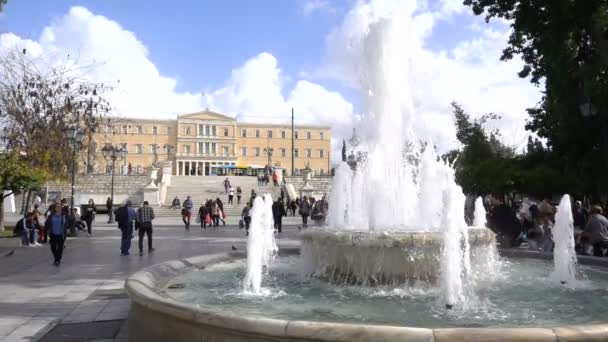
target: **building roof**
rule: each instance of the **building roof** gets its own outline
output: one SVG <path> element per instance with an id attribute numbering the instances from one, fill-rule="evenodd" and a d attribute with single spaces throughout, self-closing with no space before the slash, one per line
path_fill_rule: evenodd
<path id="1" fill-rule="evenodd" d="M 206 110 L 198 112 L 190 113 L 186 114 L 178 115 L 178 119 L 185 119 L 189 118 L 196 119 L 200 118 L 201 119 L 207 119 L 224 120 L 235 121 L 236 119 L 227 115 L 222 114 L 215 112 L 214 112 L 207 109 Z"/>
<path id="2" fill-rule="evenodd" d="M 291 129 L 291 124 L 279 124 L 263 123 L 259 123 L 239 122 L 237 120 L 237 127 L 249 127 L 272 128 L 280 128 Z M 301 125 L 295 124 L 293 128 L 300 129 L 326 129 L 330 130 L 331 128 L 330 126 L 312 125 Z"/>

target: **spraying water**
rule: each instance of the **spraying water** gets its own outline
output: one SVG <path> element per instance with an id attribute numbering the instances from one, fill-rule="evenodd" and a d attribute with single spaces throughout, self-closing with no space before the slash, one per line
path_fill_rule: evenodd
<path id="1" fill-rule="evenodd" d="M 343 230 L 398 232 L 417 232 L 422 231 L 443 232 L 442 281 L 446 302 L 450 307 L 464 300 L 466 279 L 470 265 L 467 226 L 463 216 L 465 197 L 461 189 L 454 181 L 454 171 L 450 165 L 440 159 L 432 144 L 430 137 L 414 133 L 413 124 L 418 119 L 414 110 L 409 79 L 409 60 L 412 52 L 407 43 L 411 26 L 411 15 L 415 9 L 414 1 L 402 1 L 390 12 L 379 1 L 363 5 L 360 10 L 367 16 L 367 26 L 358 37 L 354 37 L 351 46 L 359 53 L 357 69 L 360 74 L 360 87 L 364 94 L 367 104 L 367 112 L 363 119 L 365 137 L 354 152 L 363 152 L 366 157 L 357 166 L 354 172 L 345 163 L 337 168 L 331 198 L 328 229 Z"/>
<path id="2" fill-rule="evenodd" d="M 487 222 L 485 221 L 487 220 L 486 215 L 486 211 L 484 206 L 482 197 L 478 197 L 475 202 L 473 225 L 473 226 L 478 227 L 486 227 Z"/>
<path id="3" fill-rule="evenodd" d="M 262 284 L 264 267 L 268 267 L 272 261 L 278 250 L 274 238 L 274 225 L 272 213 L 272 200 L 271 196 L 267 194 L 263 198 L 259 196 L 255 198 L 251 212 L 251 221 L 247 245 L 247 272 L 243 284 L 243 289 L 245 293 L 259 295 L 263 293 L 262 288 Z"/>
<path id="4" fill-rule="evenodd" d="M 567 194 L 562 197 L 557 210 L 555 218 L 555 224 L 552 230 L 553 238 L 555 244 L 553 253 L 554 257 L 554 271 L 553 276 L 559 280 L 563 284 L 573 284 L 576 280 L 576 269 L 577 259 L 575 251 L 573 220 L 570 198 Z"/>

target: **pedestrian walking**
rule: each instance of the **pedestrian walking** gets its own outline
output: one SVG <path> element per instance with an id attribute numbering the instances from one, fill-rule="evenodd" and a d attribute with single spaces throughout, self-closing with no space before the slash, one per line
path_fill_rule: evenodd
<path id="1" fill-rule="evenodd" d="M 59 266 L 61 262 L 67 230 L 67 220 L 60 205 L 56 205 L 52 214 L 47 217 L 45 224 L 50 240 L 50 246 L 54 259 L 54 265 Z"/>
<path id="2" fill-rule="evenodd" d="M 245 226 L 246 231 L 246 235 L 248 235 L 248 233 L 250 226 L 251 222 L 250 209 L 250 203 L 246 203 L 245 206 L 242 211 L 241 216 Z"/>
<path id="3" fill-rule="evenodd" d="M 226 217 L 225 215 L 223 203 L 220 198 L 216 198 L 216 202 L 218 209 L 218 219 L 223 222 L 223 226 L 226 226 L 225 217 Z M 219 222 L 218 223 L 219 225 Z"/>
<path id="4" fill-rule="evenodd" d="M 106 203 L 106 207 L 108 214 L 109 219 L 111 216 L 112 211 L 113 207 L 113 201 L 111 197 L 108 197 Z M 108 223 L 110 223 L 109 221 Z"/>
<path id="5" fill-rule="evenodd" d="M 125 204 L 115 210 L 114 214 L 118 227 L 121 231 L 121 255 L 124 256 L 129 255 L 129 251 L 131 246 L 131 240 L 133 237 L 133 225 L 136 218 L 136 214 L 132 206 L 132 202 L 128 199 Z"/>
<path id="6" fill-rule="evenodd" d="M 240 205 L 241 203 L 242 194 L 242 190 L 240 186 L 237 186 L 236 192 L 237 196 L 237 205 Z"/>
<path id="7" fill-rule="evenodd" d="M 235 192 L 234 188 L 232 187 L 230 187 L 228 194 L 228 203 L 231 205 L 233 205 L 233 200 Z"/>
<path id="8" fill-rule="evenodd" d="M 300 203 L 299 215 L 300 214 L 301 215 L 303 224 L 303 228 L 307 228 L 308 226 L 308 217 L 310 216 L 311 210 L 311 206 L 306 196 L 305 195 Z"/>
<path id="9" fill-rule="evenodd" d="M 139 230 L 138 234 L 139 238 L 138 243 L 139 251 L 139 255 L 142 256 L 143 254 L 143 243 L 144 235 L 147 235 L 148 245 L 148 251 L 149 253 L 154 251 L 152 240 L 152 229 L 153 231 L 152 222 L 155 217 L 154 213 L 153 208 L 149 206 L 149 201 L 144 201 L 142 207 L 138 209 L 137 214 L 138 230 Z"/>
<path id="10" fill-rule="evenodd" d="M 87 230 L 89 237 L 92 233 L 92 225 L 95 219 L 96 211 L 96 207 L 94 202 L 93 199 L 89 199 L 88 204 L 84 206 L 83 210 L 83 214 L 81 216 L 82 220 L 84 220 L 86 224 Z"/>
<path id="11" fill-rule="evenodd" d="M 286 216 L 286 212 L 283 203 L 279 197 L 272 206 L 272 210 L 274 221 L 275 227 L 278 231 L 280 234 L 282 231 L 282 220 L 283 216 Z"/>
<path id="12" fill-rule="evenodd" d="M 187 198 L 183 203 L 182 215 L 182 219 L 185 225 L 185 229 L 188 230 L 190 229 L 191 218 L 193 206 L 193 203 L 190 196 L 187 196 Z"/>
<path id="13" fill-rule="evenodd" d="M 207 223 L 207 217 L 209 214 L 209 212 L 206 204 L 204 202 L 200 207 L 198 213 L 198 218 L 200 222 L 201 228 L 202 229 L 206 229 Z"/>
<path id="14" fill-rule="evenodd" d="M 223 183 L 224 185 L 225 190 L 225 194 L 228 194 L 228 191 L 231 185 L 229 180 L 230 179 L 226 178 Z"/>

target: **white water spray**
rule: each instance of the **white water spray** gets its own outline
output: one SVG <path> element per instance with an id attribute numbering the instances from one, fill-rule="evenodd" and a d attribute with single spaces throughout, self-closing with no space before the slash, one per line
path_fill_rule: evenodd
<path id="1" fill-rule="evenodd" d="M 571 205 L 570 196 L 566 194 L 562 198 L 557 209 L 555 220 L 555 224 L 552 230 L 553 239 L 555 244 L 553 253 L 554 265 L 554 271 L 553 276 L 563 284 L 573 284 L 576 280 L 576 269 L 577 259 L 575 251 L 573 220 Z"/>
<path id="2" fill-rule="evenodd" d="M 486 211 L 484 206 L 482 197 L 478 197 L 475 202 L 474 213 L 473 226 L 476 227 L 486 227 L 487 221 L 486 215 Z"/>
<path id="3" fill-rule="evenodd" d="M 251 212 L 251 222 L 247 244 L 247 272 L 243 284 L 243 289 L 245 293 L 259 295 L 263 293 L 262 288 L 263 273 L 265 267 L 269 267 L 278 250 L 274 237 L 274 223 L 272 213 L 272 200 L 271 196 L 267 194 L 263 199 L 259 196 L 255 198 Z"/>

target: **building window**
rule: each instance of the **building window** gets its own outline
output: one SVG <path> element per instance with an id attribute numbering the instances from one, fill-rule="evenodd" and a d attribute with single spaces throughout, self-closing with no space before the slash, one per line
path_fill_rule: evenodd
<path id="1" fill-rule="evenodd" d="M 229 152 L 229 148 L 225 146 L 221 148 L 223 149 L 222 150 L 223 156 L 228 156 Z"/>
<path id="2" fill-rule="evenodd" d="M 199 142 L 198 145 L 198 154 L 203 154 L 204 152 L 204 144 L 203 142 Z"/>
<path id="3" fill-rule="evenodd" d="M 257 147 L 253 150 L 255 150 L 255 156 L 258 157 L 260 156 L 260 149 L 261 148 Z"/>
<path id="4" fill-rule="evenodd" d="M 319 158 L 324 158 L 324 151 L 325 150 L 321 149 L 319 151 Z"/>
<path id="5" fill-rule="evenodd" d="M 272 130 L 268 130 L 267 135 L 268 133 L 268 138 L 273 138 L 273 132 Z"/>
<path id="6" fill-rule="evenodd" d="M 246 129 L 242 129 L 241 132 L 241 137 L 247 137 L 247 131 Z"/>
<path id="7" fill-rule="evenodd" d="M 229 132 L 228 128 L 224 128 L 224 137 L 228 137 L 229 136 Z"/>
<path id="8" fill-rule="evenodd" d="M 294 149 L 294 157 L 297 158 L 299 157 L 299 149 L 295 148 L 297 149 Z"/>
<path id="9" fill-rule="evenodd" d="M 298 139 L 298 131 L 295 131 L 295 135 L 294 133 L 295 136 L 295 139 Z"/>
<path id="10" fill-rule="evenodd" d="M 211 143 L 211 149 L 212 147 L 211 153 L 215 155 L 216 153 L 216 143 Z"/>
<path id="11" fill-rule="evenodd" d="M 241 150 L 241 156 L 247 156 L 247 149 L 246 147 L 242 147 Z"/>
<path id="12" fill-rule="evenodd" d="M 308 130 L 306 134 L 307 140 L 311 140 L 311 132 L 309 131 Z"/>
<path id="13" fill-rule="evenodd" d="M 137 144 L 135 149 L 135 153 L 140 154 L 144 153 L 143 152 L 143 145 L 141 144 Z"/>
<path id="14" fill-rule="evenodd" d="M 320 136 L 320 140 L 324 140 L 324 132 L 320 132 L 319 134 Z"/>
<path id="15" fill-rule="evenodd" d="M 204 128 L 205 126 L 201 124 L 199 124 L 198 127 L 198 136 L 203 136 L 204 134 Z"/>
<path id="16" fill-rule="evenodd" d="M 206 136 L 210 136 L 211 130 L 210 126 L 209 125 L 205 125 L 205 134 Z"/>
<path id="17" fill-rule="evenodd" d="M 210 128 L 212 128 L 212 134 L 210 135 L 215 136 L 216 136 L 216 126 L 214 125 Z"/>
<path id="18" fill-rule="evenodd" d="M 281 131 L 281 138 L 284 139 L 286 138 L 286 131 L 282 130 L 284 131 Z"/>
<path id="19" fill-rule="evenodd" d="M 128 129 L 127 125 L 123 125 L 122 128 L 121 132 L 122 134 L 126 134 L 128 133 Z"/>
<path id="20" fill-rule="evenodd" d="M 167 127 L 166 132 L 167 135 L 171 135 L 172 133 L 172 129 L 171 127 Z"/>
<path id="21" fill-rule="evenodd" d="M 155 136 L 158 132 L 158 130 L 157 126 L 153 126 L 152 131 L 152 132 Z"/>
<path id="22" fill-rule="evenodd" d="M 204 149 L 204 153 L 209 154 L 211 151 L 210 143 L 208 142 L 206 142 L 205 145 Z"/>
<path id="23" fill-rule="evenodd" d="M 260 130 L 258 129 L 256 129 L 255 133 L 255 137 L 258 138 L 260 137 Z"/>
<path id="24" fill-rule="evenodd" d="M 189 154 L 190 152 L 190 145 L 184 145 L 184 153 Z"/>
<path id="25" fill-rule="evenodd" d="M 143 130 L 142 126 L 136 126 L 136 130 L 137 134 L 143 134 Z"/>
<path id="26" fill-rule="evenodd" d="M 105 131 L 107 133 L 112 133 L 113 131 L 112 125 L 108 124 L 107 126 L 106 124 Z"/>
<path id="27" fill-rule="evenodd" d="M 281 157 L 286 157 L 286 150 L 285 148 L 281 148 Z"/>
<path id="28" fill-rule="evenodd" d="M 191 128 L 189 127 L 185 127 L 185 134 L 187 135 L 191 135 Z"/>
<path id="29" fill-rule="evenodd" d="M 312 156 L 312 149 L 307 149 L 306 152 L 306 156 L 307 158 L 311 158 Z"/>

